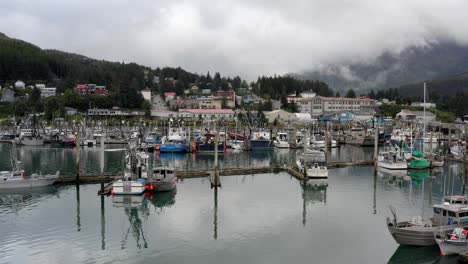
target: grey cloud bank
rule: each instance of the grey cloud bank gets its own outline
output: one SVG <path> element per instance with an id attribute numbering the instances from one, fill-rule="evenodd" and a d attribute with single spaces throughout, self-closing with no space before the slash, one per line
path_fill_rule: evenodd
<path id="1" fill-rule="evenodd" d="M 138 63 L 150 66 L 180 66 L 188 70 L 201 73 L 218 71 L 227 75 L 240 75 L 244 78 L 253 79 L 260 75 L 282 74 L 322 68 L 329 64 L 370 61 L 384 51 L 397 53 L 410 46 L 424 46 L 441 41 L 452 41 L 464 45 L 468 44 L 467 15 L 468 1 L 431 1 L 413 0 L 375 1 L 367 0 L 345 1 L 330 0 L 316 1 L 289 1 L 241 0 L 213 1 L 201 0 L 185 1 L 181 0 L 163 1 L 140 0 L 134 1 L 112 0 L 69 0 L 65 1 L 53 0 L 34 1 L 30 0 L 5 0 L 1 2 L 0 31 L 12 37 L 23 39 L 45 48 L 50 48 L 83 54 L 94 58 Z"/>

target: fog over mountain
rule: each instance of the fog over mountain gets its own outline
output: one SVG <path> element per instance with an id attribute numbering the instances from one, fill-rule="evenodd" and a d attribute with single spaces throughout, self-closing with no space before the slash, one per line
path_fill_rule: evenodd
<path id="1" fill-rule="evenodd" d="M 116 61 L 135 62 L 150 66 L 180 66 L 188 70 L 201 73 L 218 71 L 225 75 L 237 75 L 253 80 L 259 75 L 302 73 L 304 77 L 322 77 L 329 81 L 333 88 L 387 86 L 448 74 L 453 74 L 468 70 L 464 46 L 468 45 L 467 17 L 468 2 L 461 0 L 442 1 L 434 0 L 400 0 L 376 2 L 369 0 L 344 1 L 332 0 L 295 0 L 291 1 L 241 0 L 210 1 L 206 0 L 183 1 L 179 0 L 141 0 L 135 1 L 113 0 L 47 0 L 39 1 L 17 0 L 3 0 L 0 21 L 0 31 L 10 36 L 34 43 L 43 48 L 58 49 L 81 54 L 95 58 Z"/>

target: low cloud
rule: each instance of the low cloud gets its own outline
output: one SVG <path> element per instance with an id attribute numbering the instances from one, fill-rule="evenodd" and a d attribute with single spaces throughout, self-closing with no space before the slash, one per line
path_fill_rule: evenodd
<path id="1" fill-rule="evenodd" d="M 451 41 L 464 45 L 468 44 L 468 31 L 464 28 L 468 21 L 468 2 L 455 0 L 443 1 L 416 0 L 412 1 L 397 0 L 377 3 L 370 0 L 349 1 L 327 0 L 297 0 L 293 1 L 239 0 L 213 1 L 203 0 L 186 1 L 182 0 L 163 1 L 141 0 L 134 1 L 114 0 L 95 1 L 91 0 L 46 0 L 40 1 L 18 0 L 4 0 L 2 4 L 2 15 L 0 19 L 0 31 L 12 37 L 23 39 L 44 48 L 50 48 L 79 53 L 99 59 L 140 63 L 150 66 L 180 66 L 188 70 L 201 73 L 218 71 L 225 75 L 238 75 L 251 80 L 260 75 L 282 74 L 323 68 L 331 64 L 347 64 L 355 62 L 369 62 L 384 52 L 397 53 L 410 46 L 425 46 L 442 41 Z M 339 70 L 346 74 L 346 68 Z"/>

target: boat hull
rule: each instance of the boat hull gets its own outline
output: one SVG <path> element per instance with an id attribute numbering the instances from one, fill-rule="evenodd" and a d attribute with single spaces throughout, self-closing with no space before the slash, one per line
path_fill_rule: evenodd
<path id="1" fill-rule="evenodd" d="M 259 149 L 269 149 L 273 148 L 273 142 L 269 140 L 251 140 L 250 143 L 250 147 L 252 150 Z"/>
<path id="2" fill-rule="evenodd" d="M 400 228 L 394 225 L 396 224 L 392 222 L 387 217 L 387 226 L 390 233 L 398 244 L 402 245 L 421 246 L 429 246 L 437 244 L 434 238 L 434 232 L 438 227 L 429 227 L 414 229 L 404 228 Z"/>
<path id="3" fill-rule="evenodd" d="M 436 239 L 436 241 L 439 247 L 441 255 L 445 256 L 446 255 L 459 254 L 468 250 L 468 242 L 467 240 L 463 240 L 459 241 L 455 240 L 454 241 L 443 239 Z"/>
<path id="4" fill-rule="evenodd" d="M 392 163 L 380 161 L 379 160 L 377 164 L 378 166 L 378 167 L 390 170 L 405 170 L 409 167 L 408 166 L 406 162 L 400 162 Z"/>
<path id="5" fill-rule="evenodd" d="M 54 184 L 54 182 L 58 179 L 59 175 L 58 173 L 54 175 L 48 175 L 41 177 L 36 178 L 16 179 L 18 178 L 12 179 L 3 179 L 0 183 L 0 189 L 11 189 L 30 188 L 48 186 Z"/>
<path id="6" fill-rule="evenodd" d="M 201 142 L 197 142 L 196 145 L 196 151 L 199 152 L 214 152 L 215 150 L 215 144 L 213 143 Z M 225 147 L 224 143 L 219 143 L 218 146 L 218 152 L 223 152 L 225 148 Z"/>
<path id="7" fill-rule="evenodd" d="M 185 153 L 186 151 L 187 145 L 185 144 L 161 144 L 159 150 L 162 153 Z"/>
<path id="8" fill-rule="evenodd" d="M 134 181 L 125 181 L 119 180 L 115 182 L 114 182 L 112 186 L 113 188 L 113 194 L 118 195 L 137 195 L 142 194 L 145 190 L 146 185 L 144 182 Z"/>
<path id="9" fill-rule="evenodd" d="M 24 137 L 20 140 L 20 144 L 22 145 L 29 146 L 40 146 L 44 145 L 44 139 L 41 137 Z"/>

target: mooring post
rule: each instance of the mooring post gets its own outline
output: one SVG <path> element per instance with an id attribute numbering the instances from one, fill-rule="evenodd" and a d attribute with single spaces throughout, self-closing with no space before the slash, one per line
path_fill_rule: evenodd
<path id="1" fill-rule="evenodd" d="M 76 180 L 75 178 L 76 183 L 79 183 L 80 179 L 80 134 L 78 131 L 76 138 L 76 143 L 75 141 L 76 147 L 75 146 L 76 151 Z"/>
<path id="2" fill-rule="evenodd" d="M 464 139 L 465 143 L 464 147 L 463 160 L 463 173 L 464 177 L 463 186 L 463 193 L 462 193 L 464 196 L 466 191 L 467 177 L 466 171 L 467 167 L 467 144 L 468 142 L 466 142 L 467 139 L 466 134 L 466 122 L 464 125 Z"/>
<path id="3" fill-rule="evenodd" d="M 378 126 L 374 126 L 374 169 L 378 168 L 377 167 L 377 163 L 378 149 L 378 137 L 379 131 Z M 375 118 L 374 121 L 375 123 Z"/>
<path id="4" fill-rule="evenodd" d="M 104 191 L 104 157 L 104 136 L 101 136 L 101 141 L 100 158 L 100 167 L 101 185 L 101 193 L 105 192 Z"/>
<path id="5" fill-rule="evenodd" d="M 449 128 L 448 135 L 448 148 L 449 146 L 448 150 L 449 155 L 450 154 L 451 140 L 451 124 L 448 124 L 448 130 Z"/>
<path id="6" fill-rule="evenodd" d="M 219 136 L 219 132 L 216 128 L 216 124 L 215 123 L 215 127 L 216 135 L 215 133 L 214 152 L 215 157 L 214 165 L 213 178 L 211 182 L 212 188 L 213 186 L 216 187 L 221 186 L 220 179 L 219 180 L 218 161 L 218 148 Z"/>
<path id="7" fill-rule="evenodd" d="M 325 151 L 326 153 L 325 152 L 326 156 L 329 150 L 329 141 L 328 128 L 328 124 L 326 121 L 325 126 Z"/>

